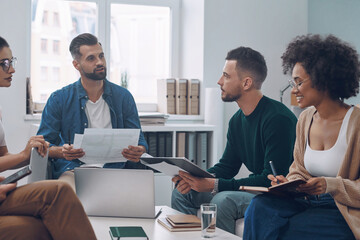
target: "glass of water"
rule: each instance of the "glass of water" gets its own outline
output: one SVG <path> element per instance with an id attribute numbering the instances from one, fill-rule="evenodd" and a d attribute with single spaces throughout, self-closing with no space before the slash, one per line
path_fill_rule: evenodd
<path id="1" fill-rule="evenodd" d="M 205 203 L 207 204 L 203 204 L 200 206 L 201 212 L 201 227 L 202 231 L 201 236 L 204 238 L 211 238 L 215 236 L 216 220 L 216 216 L 217 208 L 216 204 L 210 203 Z"/>

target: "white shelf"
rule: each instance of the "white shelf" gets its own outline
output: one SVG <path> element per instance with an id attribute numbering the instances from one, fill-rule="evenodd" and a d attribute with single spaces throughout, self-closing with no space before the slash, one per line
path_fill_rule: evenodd
<path id="1" fill-rule="evenodd" d="M 215 125 L 197 124 L 168 124 L 168 123 L 164 125 L 148 125 L 142 126 L 142 131 L 145 132 L 157 132 L 174 131 L 178 132 L 183 131 L 214 131 L 215 129 Z"/>

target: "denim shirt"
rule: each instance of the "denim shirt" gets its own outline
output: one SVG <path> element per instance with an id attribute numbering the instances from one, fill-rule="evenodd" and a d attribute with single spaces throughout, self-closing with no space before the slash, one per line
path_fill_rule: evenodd
<path id="1" fill-rule="evenodd" d="M 37 135 L 43 135 L 46 141 L 50 142 L 50 146 L 61 146 L 66 143 L 73 143 L 74 139 L 74 134 L 84 134 L 84 129 L 88 127 L 88 120 L 85 111 L 85 107 L 88 97 L 86 92 L 81 83 L 81 78 L 78 81 L 52 93 L 47 102 L 43 111 L 40 126 Z M 135 102 L 130 92 L 126 89 L 104 79 L 104 91 L 102 96 L 109 107 L 110 111 L 112 128 L 132 128 L 141 129 L 139 118 Z M 52 178 L 58 178 L 64 172 L 79 166 L 83 163 L 78 160 L 69 161 L 64 159 L 53 159 Z M 123 168 L 126 163 L 108 163 L 103 167 Z M 143 133 L 141 130 L 138 144 L 143 146 L 148 149 Z"/>

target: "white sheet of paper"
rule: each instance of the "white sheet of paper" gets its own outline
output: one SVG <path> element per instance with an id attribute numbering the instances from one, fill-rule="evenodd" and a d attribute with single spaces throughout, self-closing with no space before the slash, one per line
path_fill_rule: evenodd
<path id="1" fill-rule="evenodd" d="M 164 161 L 159 163 L 154 164 L 150 164 L 145 161 L 140 160 L 142 164 L 157 170 L 169 176 L 173 177 L 179 175 L 179 170 L 183 171 L 187 172 L 186 171 L 175 165 L 169 164 L 168 163 Z M 151 155 L 145 153 L 141 156 L 144 157 L 151 157 Z"/>
<path id="2" fill-rule="evenodd" d="M 123 157 L 122 153 L 123 149 L 128 148 L 129 145 L 137 146 L 138 144 L 140 129 L 106 129 L 86 128 L 83 135 L 79 134 L 75 134 L 74 144 L 74 148 L 82 148 L 85 153 L 84 157 L 80 158 L 80 160 L 87 164 L 101 163 L 114 162 L 124 162 L 128 160 Z"/>

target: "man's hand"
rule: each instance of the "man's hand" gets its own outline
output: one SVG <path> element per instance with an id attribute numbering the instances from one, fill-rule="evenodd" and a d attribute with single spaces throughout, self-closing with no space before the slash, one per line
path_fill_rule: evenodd
<path id="1" fill-rule="evenodd" d="M 180 193 L 182 194 L 186 194 L 191 191 L 191 186 L 179 176 L 176 176 L 172 178 L 172 180 L 175 184 L 175 186 Z"/>
<path id="2" fill-rule="evenodd" d="M 307 182 L 307 183 L 299 185 L 299 186 L 297 189 L 298 191 L 308 193 L 306 194 L 315 195 L 319 195 L 325 193 L 327 186 L 325 178 L 321 177 L 317 177 L 313 178 L 310 178 Z"/>
<path id="3" fill-rule="evenodd" d="M 17 185 L 17 183 L 10 183 L 12 184 L 8 184 L 0 185 L 0 203 L 2 202 L 6 199 L 7 195 L 7 193 L 15 189 Z M 4 177 L 0 177 L 0 182 L 4 180 L 5 179 Z"/>
<path id="4" fill-rule="evenodd" d="M 209 192 L 213 191 L 215 183 L 215 178 L 201 178 L 195 177 L 188 173 L 183 171 L 179 171 L 179 175 L 186 183 L 190 185 L 191 189 L 192 189 L 198 192 Z"/>
<path id="5" fill-rule="evenodd" d="M 76 159 L 83 157 L 85 154 L 86 153 L 82 150 L 84 149 L 75 149 L 74 150 L 73 145 L 65 144 L 62 147 L 62 152 L 63 156 L 65 159 L 70 161 Z"/>
<path id="6" fill-rule="evenodd" d="M 140 160 L 141 155 L 146 152 L 146 150 L 144 146 L 140 145 L 138 146 L 128 146 L 128 148 L 123 150 L 122 153 L 125 158 L 131 161 L 135 162 L 139 162 Z"/>
<path id="7" fill-rule="evenodd" d="M 280 183 L 288 182 L 288 178 L 287 180 L 283 175 L 278 175 L 275 177 L 274 175 L 270 174 L 266 177 L 270 180 L 271 180 L 271 184 L 272 186 L 277 185 Z"/>

